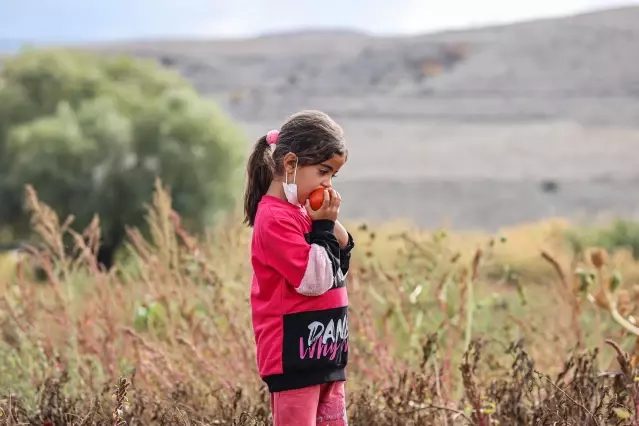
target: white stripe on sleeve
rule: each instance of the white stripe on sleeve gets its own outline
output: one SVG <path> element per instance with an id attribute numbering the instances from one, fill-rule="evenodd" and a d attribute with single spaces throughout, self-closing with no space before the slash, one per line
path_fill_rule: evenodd
<path id="1" fill-rule="evenodd" d="M 325 248 L 315 244 L 312 244 L 310 249 L 309 258 L 306 270 L 300 285 L 296 290 L 300 294 L 308 296 L 317 296 L 321 295 L 330 289 L 333 284 L 333 277 L 331 261 Z"/>

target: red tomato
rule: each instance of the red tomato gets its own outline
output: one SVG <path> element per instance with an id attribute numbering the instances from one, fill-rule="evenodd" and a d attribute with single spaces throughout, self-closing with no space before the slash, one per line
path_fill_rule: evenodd
<path id="1" fill-rule="evenodd" d="M 325 188 L 322 187 L 315 190 L 309 195 L 309 199 L 310 205 L 313 210 L 317 210 L 322 206 L 324 198 L 324 194 Z"/>

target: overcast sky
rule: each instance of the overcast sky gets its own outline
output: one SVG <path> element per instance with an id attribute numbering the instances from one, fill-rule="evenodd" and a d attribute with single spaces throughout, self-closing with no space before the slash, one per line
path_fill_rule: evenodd
<path id="1" fill-rule="evenodd" d="M 48 42 L 65 42 L 157 37 L 201 37 L 222 36 L 226 37 L 249 36 L 267 32 L 306 28 L 338 27 L 358 29 L 376 33 L 399 34 L 434 31 L 443 29 L 514 21 L 542 17 L 556 16 L 620 5 L 639 4 L 639 0 L 360 0 L 75 0 L 0 0 L 0 39 L 6 39 Z"/>

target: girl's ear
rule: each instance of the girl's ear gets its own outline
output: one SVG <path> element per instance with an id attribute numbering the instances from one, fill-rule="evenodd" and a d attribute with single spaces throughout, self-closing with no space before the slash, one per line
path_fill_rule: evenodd
<path id="1" fill-rule="evenodd" d="M 293 153 L 289 153 L 284 156 L 283 161 L 285 172 L 290 174 L 294 172 L 297 160 L 297 155 Z"/>

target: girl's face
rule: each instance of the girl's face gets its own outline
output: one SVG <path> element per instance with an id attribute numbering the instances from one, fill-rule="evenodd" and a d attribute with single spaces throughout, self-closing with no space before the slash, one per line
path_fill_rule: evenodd
<path id="1" fill-rule="evenodd" d="M 345 156 L 335 155 L 328 160 L 316 165 L 298 166 L 295 179 L 298 190 L 298 200 L 303 206 L 311 192 L 320 187 L 327 188 L 331 188 L 333 179 L 337 174 L 341 167 L 345 164 L 346 160 Z M 288 182 L 292 183 L 294 167 L 287 165 Z"/>

